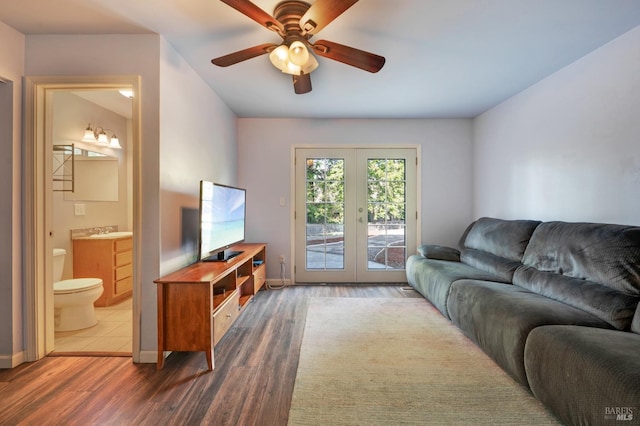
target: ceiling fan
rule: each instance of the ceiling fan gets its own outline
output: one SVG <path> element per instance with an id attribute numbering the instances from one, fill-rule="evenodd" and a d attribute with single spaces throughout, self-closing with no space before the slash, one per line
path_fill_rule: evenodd
<path id="1" fill-rule="evenodd" d="M 303 94 L 312 91 L 310 73 L 317 68 L 318 62 L 309 50 L 317 55 L 344 63 L 372 73 L 378 72 L 386 62 L 384 57 L 348 46 L 321 39 L 311 44 L 310 39 L 359 0 L 317 0 L 312 4 L 297 0 L 288 0 L 280 2 L 275 8 L 272 16 L 248 0 L 220 0 L 224 3 L 237 10 L 266 28 L 279 34 L 283 40 L 282 44 L 266 43 L 213 59 L 212 63 L 218 66 L 225 67 L 268 53 L 272 64 L 283 72 L 292 75 L 295 94 Z"/>

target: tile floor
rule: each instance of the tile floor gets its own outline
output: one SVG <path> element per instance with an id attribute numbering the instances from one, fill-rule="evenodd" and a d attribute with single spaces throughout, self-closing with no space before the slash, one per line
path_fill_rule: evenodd
<path id="1" fill-rule="evenodd" d="M 132 354 L 132 298 L 117 305 L 103 308 L 95 308 L 98 322 L 95 326 L 85 329 L 75 331 L 55 333 L 55 352 L 107 352 Z"/>

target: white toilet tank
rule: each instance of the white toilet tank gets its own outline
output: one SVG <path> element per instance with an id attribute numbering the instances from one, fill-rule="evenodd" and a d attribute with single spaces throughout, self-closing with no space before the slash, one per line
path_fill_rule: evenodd
<path id="1" fill-rule="evenodd" d="M 62 277 L 66 252 L 64 249 L 54 248 L 53 251 L 53 281 L 56 282 L 61 281 Z"/>

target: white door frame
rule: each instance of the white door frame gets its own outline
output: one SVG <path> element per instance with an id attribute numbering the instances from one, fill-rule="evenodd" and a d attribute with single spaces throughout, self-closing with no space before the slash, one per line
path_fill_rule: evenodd
<path id="1" fill-rule="evenodd" d="M 124 76 L 57 76 L 25 77 L 25 90 L 24 175 L 24 249 L 25 293 L 26 361 L 35 361 L 44 357 L 54 349 L 54 338 L 53 327 L 46 327 L 46 323 L 53 324 L 53 293 L 45 290 L 53 287 L 52 250 L 52 213 L 51 209 L 52 193 L 52 153 L 46 148 L 51 146 L 51 119 L 47 115 L 47 103 L 51 102 L 51 93 L 63 90 L 86 90 L 117 89 L 127 85 L 133 89 L 132 112 L 133 202 L 134 261 L 133 266 L 133 331 L 132 354 L 134 362 L 138 362 L 140 354 L 140 281 L 141 243 L 135 236 L 140 228 L 140 201 L 141 121 L 140 76 L 128 75 Z"/>
<path id="2" fill-rule="evenodd" d="M 291 250 L 288 258 L 293 260 L 290 273 L 291 277 L 291 284 L 296 285 L 295 259 L 296 249 L 296 207 L 295 203 L 296 189 L 296 150 L 301 149 L 328 149 L 335 148 L 358 149 L 415 149 L 417 162 L 416 167 L 416 198 L 415 202 L 416 208 L 416 248 L 421 244 L 421 221 L 422 215 L 421 211 L 422 203 L 421 201 L 422 183 L 421 171 L 422 159 L 421 145 L 413 144 L 389 144 L 373 145 L 364 144 L 360 145 L 356 144 L 337 144 L 325 145 L 296 144 L 291 145 L 290 156 L 290 194 L 289 199 L 292 200 L 290 207 L 290 243 Z"/>

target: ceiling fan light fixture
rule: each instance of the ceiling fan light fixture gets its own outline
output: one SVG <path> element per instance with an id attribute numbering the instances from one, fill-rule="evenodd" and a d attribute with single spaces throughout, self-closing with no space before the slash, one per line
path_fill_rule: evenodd
<path id="1" fill-rule="evenodd" d="M 302 67 L 293 63 L 289 61 L 288 63 L 287 61 L 286 68 L 282 71 L 285 73 L 293 75 L 300 75 L 302 72 Z"/>
<path id="2" fill-rule="evenodd" d="M 269 58 L 272 64 L 277 68 L 284 72 L 287 67 L 288 59 L 288 46 L 283 44 L 279 46 L 270 53 Z"/>
<path id="3" fill-rule="evenodd" d="M 386 62 L 384 57 L 348 46 L 321 39 L 312 44 L 308 40 L 329 24 L 359 0 L 316 0 L 310 3 L 310 0 L 282 0 L 276 5 L 272 16 L 252 2 L 256 0 L 221 0 L 223 2 L 264 27 L 277 32 L 282 39 L 281 45 L 266 43 L 228 54 L 211 60 L 214 65 L 225 67 L 268 53 L 270 60 L 275 67 L 284 73 L 293 75 L 294 91 L 297 95 L 311 92 L 310 74 L 318 67 L 318 62 L 313 54 L 349 65 L 373 73 L 378 72 Z"/>
<path id="4" fill-rule="evenodd" d="M 289 48 L 288 56 L 290 61 L 294 64 L 302 67 L 306 64 L 309 59 L 309 54 L 308 50 L 304 44 L 300 41 L 296 41 L 292 42 Z"/>
<path id="5" fill-rule="evenodd" d="M 313 55 L 309 54 L 308 60 L 306 62 L 301 68 L 302 73 L 307 74 L 309 74 L 317 68 L 318 68 L 319 64 L 315 57 Z"/>
<path id="6" fill-rule="evenodd" d="M 292 43 L 290 47 L 285 44 L 279 46 L 270 53 L 269 58 L 272 64 L 281 71 L 288 74 L 293 75 L 309 74 L 318 67 L 318 63 L 314 56 L 309 53 L 306 47 L 303 43 L 297 41 Z M 305 59 L 304 62 L 298 63 L 301 59 Z M 293 53 L 296 48 L 298 53 Z M 305 52 L 300 54 L 301 49 Z M 296 60 L 293 59 L 295 56 Z"/>

